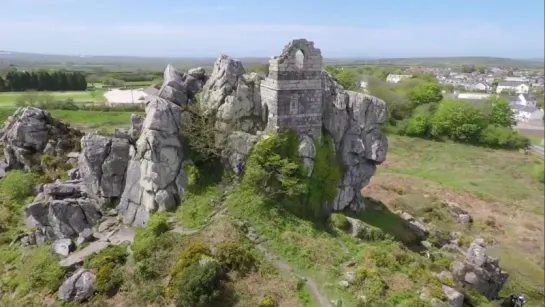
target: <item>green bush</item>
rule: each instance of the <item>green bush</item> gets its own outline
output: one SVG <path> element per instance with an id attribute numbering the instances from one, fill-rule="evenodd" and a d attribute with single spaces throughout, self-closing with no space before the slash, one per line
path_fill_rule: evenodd
<path id="1" fill-rule="evenodd" d="M 110 246 L 96 254 L 87 256 L 84 260 L 84 267 L 96 271 L 96 278 L 95 287 L 97 292 L 108 295 L 112 295 L 115 294 L 123 282 L 122 265 L 126 262 L 128 255 L 126 245 L 121 245 L 117 246 Z"/>
<path id="2" fill-rule="evenodd" d="M 147 231 L 154 235 L 154 236 L 158 236 L 170 230 L 170 227 L 168 223 L 168 217 L 166 213 L 164 212 L 159 212 L 161 213 L 156 213 L 152 215 L 148 221 L 147 227 Z"/>
<path id="3" fill-rule="evenodd" d="M 198 263 L 200 259 L 204 256 L 210 256 L 212 255 L 211 251 L 205 243 L 198 241 L 193 241 L 187 246 L 180 256 L 178 260 L 171 270 L 171 274 L 173 278 L 176 278 L 182 274 L 185 269 L 193 264 Z"/>
<path id="4" fill-rule="evenodd" d="M 525 148 L 529 146 L 530 142 L 528 138 L 515 131 L 510 127 L 505 127 L 489 125 L 481 132 L 480 137 L 480 143 L 487 146 L 494 148 L 517 149 L 521 148 Z"/>
<path id="5" fill-rule="evenodd" d="M 313 170 L 311 176 L 308 180 L 308 197 L 303 203 L 303 207 L 300 211 L 306 212 L 307 215 L 310 210 L 310 217 L 316 219 L 321 219 L 326 212 L 323 209 L 325 204 L 330 204 L 334 199 L 336 195 L 338 183 L 341 181 L 344 174 L 344 167 L 335 153 L 333 139 L 328 133 L 323 133 L 322 138 L 322 145 L 316 140 L 314 145 L 316 151 Z"/>
<path id="6" fill-rule="evenodd" d="M 337 213 L 333 213 L 330 217 L 330 221 L 332 226 L 344 231 L 349 231 L 351 227 L 351 225 L 348 219 L 343 214 Z"/>
<path id="7" fill-rule="evenodd" d="M 221 268 L 219 264 L 213 261 L 204 264 L 194 263 L 184 269 L 174 286 L 175 291 L 174 295 L 176 300 L 176 305 L 179 307 L 208 307 L 214 305 L 214 300 L 220 296 L 220 288 L 221 282 L 224 276 L 221 273 Z"/>
<path id="8" fill-rule="evenodd" d="M 450 100 L 446 100 L 441 102 L 431 121 L 431 135 L 436 138 L 444 136 L 456 141 L 471 143 L 475 143 L 478 141 L 480 132 L 486 127 L 487 120 L 483 111 L 467 102 L 463 101 Z"/>
<path id="9" fill-rule="evenodd" d="M 297 133 L 291 130 L 286 130 L 279 133 L 275 133 L 257 143 L 253 148 L 245 167 L 245 171 L 242 183 L 243 188 L 252 190 L 265 195 L 276 203 L 281 203 L 285 209 L 300 217 L 316 220 L 325 217 L 324 205 L 334 200 L 337 185 L 342 178 L 343 170 L 334 152 L 333 141 L 329 135 L 323 134 L 323 144 L 315 143 L 316 155 L 314 163 L 314 168 L 310 177 L 308 175 L 308 170 L 304 167 L 302 158 L 298 153 L 299 141 Z"/>
<path id="10" fill-rule="evenodd" d="M 36 183 L 36 179 L 34 175 L 20 170 L 13 170 L 8 172 L 4 178 L 0 182 L 0 199 L 2 203 L 9 202 L 14 202 L 21 203 L 25 201 L 27 197 L 32 196 L 33 189 Z"/>
<path id="11" fill-rule="evenodd" d="M 98 253 L 87 256 L 84 260 L 84 267 L 88 269 L 98 270 L 106 265 L 106 264 L 111 263 L 115 265 L 123 265 L 126 261 L 128 256 L 127 249 L 127 245 L 117 245 L 115 246 L 110 246 Z"/>
<path id="12" fill-rule="evenodd" d="M 5 177 L 0 182 L 0 232 L 7 231 L 15 225 L 21 222 L 20 215 L 23 207 L 27 199 L 32 195 L 33 189 L 36 183 L 36 178 L 33 174 L 24 172 L 20 170 L 14 170 L 7 173 Z"/>
<path id="13" fill-rule="evenodd" d="M 17 260 L 13 259 L 15 265 L 15 269 L 6 273 L 2 277 L 2 282 L 9 290 L 16 290 L 18 296 L 23 296 L 32 291 L 36 293 L 40 292 L 49 293 L 56 291 L 60 286 L 65 275 L 65 271 L 58 265 L 58 259 L 51 254 L 51 245 L 43 245 L 34 248 Z"/>
<path id="14" fill-rule="evenodd" d="M 216 258 L 221 265 L 229 270 L 233 270 L 237 271 L 241 273 L 247 273 L 254 269 L 256 265 L 256 260 L 253 254 L 249 251 L 243 248 L 240 244 L 233 242 L 225 242 L 218 245 L 216 252 Z"/>
<path id="15" fill-rule="evenodd" d="M 445 300 L 447 298 L 446 297 L 442 289 L 442 284 L 440 280 L 435 277 L 430 277 L 429 281 L 428 282 L 428 289 L 430 290 L 430 294 L 431 296 L 441 300 Z"/>
<path id="16" fill-rule="evenodd" d="M 106 262 L 104 266 L 99 269 L 96 275 L 95 289 L 98 293 L 102 293 L 110 296 L 116 293 L 119 288 L 123 282 L 123 276 L 122 272 L 121 267 L 112 262 Z"/>
<path id="17" fill-rule="evenodd" d="M 260 307 L 276 307 L 276 304 L 272 297 L 273 296 L 268 295 L 267 294 L 261 302 L 259 306 Z"/>

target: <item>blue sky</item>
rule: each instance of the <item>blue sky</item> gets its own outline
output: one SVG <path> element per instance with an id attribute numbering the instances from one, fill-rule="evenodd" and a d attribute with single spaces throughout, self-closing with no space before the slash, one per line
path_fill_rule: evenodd
<path id="1" fill-rule="evenodd" d="M 286 43 L 295 38 L 306 38 L 314 41 L 325 57 L 415 57 L 448 56 L 490 56 L 524 58 L 544 57 L 544 0 L 509 1 L 505 0 L 460 0 L 456 1 L 418 0 L 277 0 L 273 1 L 239 0 L 222 1 L 214 0 L 156 0 L 152 1 L 132 0 L 0 0 L 0 50 L 63 54 L 158 56 L 181 57 L 215 57 L 222 53 L 237 57 L 266 57 L 279 54 Z"/>

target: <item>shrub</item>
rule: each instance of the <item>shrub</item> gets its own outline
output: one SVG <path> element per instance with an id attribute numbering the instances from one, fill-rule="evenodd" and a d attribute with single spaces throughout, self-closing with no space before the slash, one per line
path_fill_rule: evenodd
<path id="1" fill-rule="evenodd" d="M 316 219 L 322 218 L 324 213 L 323 206 L 333 201 L 336 195 L 338 183 L 341 181 L 344 174 L 344 167 L 335 153 L 334 146 L 334 142 L 331 136 L 327 133 L 323 133 L 321 145 L 317 139 L 314 143 L 316 153 L 314 159 L 314 165 L 311 176 L 308 180 L 308 196 L 306 200 L 303 204 L 303 212 L 309 212 L 309 208 L 312 208 L 310 217 Z"/>
<path id="2" fill-rule="evenodd" d="M 198 241 L 192 241 L 188 246 L 182 253 L 179 259 L 173 267 L 171 271 L 172 278 L 176 278 L 182 274 L 185 269 L 193 264 L 198 263 L 202 256 L 211 256 L 212 254 L 210 250 L 206 244 L 202 242 Z"/>
<path id="3" fill-rule="evenodd" d="M 445 100 L 440 103 L 438 108 L 431 120 L 431 130 L 430 132 L 433 137 L 439 138 L 443 136 L 446 136 L 455 141 L 468 142 L 470 143 L 478 141 L 479 135 L 486 125 L 486 118 L 482 110 L 465 101 Z"/>
<path id="4" fill-rule="evenodd" d="M 260 307 L 275 307 L 276 305 L 275 301 L 273 300 L 272 296 L 268 295 L 267 294 L 261 302 L 259 306 Z"/>
<path id="5" fill-rule="evenodd" d="M 34 174 L 27 173 L 19 170 L 14 170 L 7 173 L 5 177 L 0 182 L 0 232 L 8 230 L 14 225 L 20 222 L 20 218 L 19 215 L 27 198 L 31 196 L 36 182 Z"/>
<path id="6" fill-rule="evenodd" d="M 349 231 L 351 227 L 351 225 L 347 218 L 342 214 L 338 213 L 332 213 L 330 217 L 330 221 L 332 226 L 344 231 Z"/>
<path id="7" fill-rule="evenodd" d="M 256 260 L 253 254 L 249 251 L 240 246 L 238 243 L 230 242 L 226 243 L 220 243 L 217 248 L 216 253 L 216 257 L 218 261 L 221 265 L 229 270 L 234 270 L 243 273 L 251 272 L 250 271 L 255 268 Z"/>
<path id="8" fill-rule="evenodd" d="M 110 263 L 116 265 L 120 264 L 120 265 L 124 264 L 128 256 L 127 249 L 127 245 L 119 245 L 115 246 L 110 246 L 98 253 L 87 256 L 84 260 L 84 268 L 98 270 L 106 265 Z"/>
<path id="9" fill-rule="evenodd" d="M 97 272 L 95 286 L 97 292 L 109 295 L 115 294 L 123 282 L 123 277 L 121 267 L 125 262 L 128 256 L 126 245 L 120 245 L 118 246 L 110 246 L 103 250 L 97 254 L 87 256 L 84 261 L 84 267 L 91 269 Z"/>
<path id="10" fill-rule="evenodd" d="M 175 285 L 175 291 L 176 305 L 180 307 L 204 307 L 213 306 L 213 302 L 220 294 L 219 288 L 223 277 L 219 264 L 213 261 L 204 264 L 194 263 L 185 268 L 181 274 Z"/>
<path id="11" fill-rule="evenodd" d="M 170 230 L 170 227 L 167 221 L 167 214 L 164 212 L 159 212 L 161 213 L 156 213 L 152 215 L 148 221 L 147 227 L 147 231 L 154 235 L 154 236 L 158 236 Z"/>
<path id="12" fill-rule="evenodd" d="M 389 235 L 383 232 L 380 228 L 369 226 L 363 226 L 365 227 L 360 227 L 357 234 L 357 237 L 363 240 L 368 241 L 379 241 L 384 240 L 389 238 Z"/>
<path id="13" fill-rule="evenodd" d="M 4 178 L 0 182 L 0 199 L 3 203 L 6 202 L 15 202 L 22 203 L 27 197 L 31 196 L 36 182 L 34 175 L 20 170 L 13 170 L 8 172 Z"/>
<path id="14" fill-rule="evenodd" d="M 110 296 L 116 293 L 119 288 L 123 282 L 123 277 L 122 273 L 121 268 L 112 262 L 106 262 L 98 271 L 96 277 L 95 288 L 97 292 L 105 294 Z"/>
<path id="15" fill-rule="evenodd" d="M 440 280 L 434 277 L 431 277 L 428 282 L 428 287 L 430 291 L 431 296 L 441 300 L 445 300 L 447 298 L 446 297 L 442 289 L 442 284 Z"/>
<path id="16" fill-rule="evenodd" d="M 450 269 L 451 263 L 452 263 L 450 259 L 446 258 L 439 258 L 433 262 L 434 267 L 441 269 L 451 270 Z"/>
<path id="17" fill-rule="evenodd" d="M 505 127 L 489 125 L 481 132 L 480 139 L 480 143 L 487 146 L 495 148 L 516 149 L 525 148 L 531 144 L 528 138 L 515 131 L 510 127 Z"/>
<path id="18" fill-rule="evenodd" d="M 33 248 L 28 254 L 24 254 L 16 264 L 16 270 L 12 271 L 12 275 L 8 274 L 2 279 L 2 283 L 9 288 L 13 289 L 17 289 L 18 295 L 23 296 L 31 291 L 36 292 L 42 291 L 49 293 L 57 290 L 62 283 L 65 273 L 58 263 L 58 259 L 51 254 L 51 249 L 50 245 L 44 245 Z"/>

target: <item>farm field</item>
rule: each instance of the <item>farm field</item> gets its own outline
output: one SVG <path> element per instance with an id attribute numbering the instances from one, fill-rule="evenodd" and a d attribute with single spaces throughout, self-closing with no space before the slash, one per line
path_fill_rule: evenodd
<path id="1" fill-rule="evenodd" d="M 34 92 L 38 97 L 42 97 L 47 94 L 51 95 L 55 98 L 61 100 L 72 99 L 76 102 L 100 102 L 105 101 L 105 99 L 102 92 L 78 91 L 68 91 L 66 92 Z M 6 93 L 0 93 L 0 107 L 11 107 L 15 106 L 18 98 L 24 95 L 30 94 L 27 92 L 8 92 Z"/>

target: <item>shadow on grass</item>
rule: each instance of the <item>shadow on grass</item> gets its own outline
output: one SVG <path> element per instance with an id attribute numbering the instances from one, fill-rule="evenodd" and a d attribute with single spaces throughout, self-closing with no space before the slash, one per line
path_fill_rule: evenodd
<path id="1" fill-rule="evenodd" d="M 385 233 L 393 237 L 397 241 L 401 243 L 406 247 L 414 252 L 420 252 L 425 250 L 425 248 L 421 243 L 422 238 L 417 234 L 410 223 L 391 211 L 381 201 L 370 198 L 363 198 L 367 208 L 362 212 L 358 214 L 350 214 L 348 215 L 359 220 L 366 224 L 380 229 Z"/>

